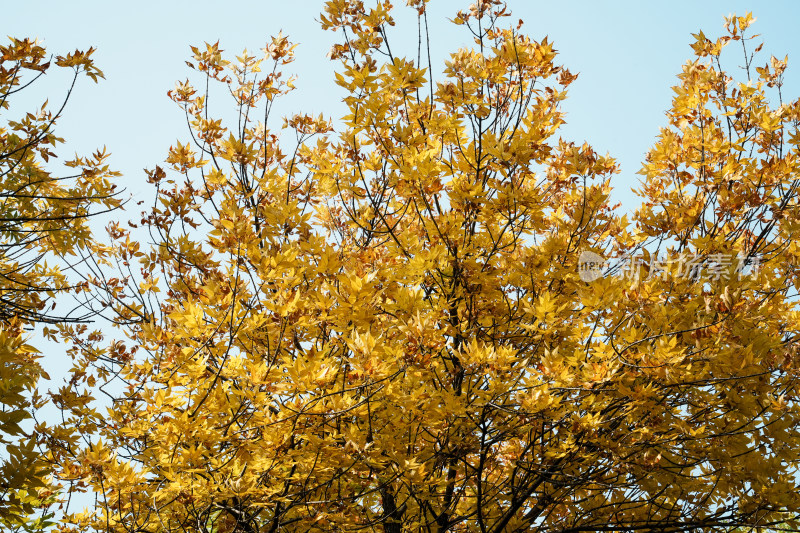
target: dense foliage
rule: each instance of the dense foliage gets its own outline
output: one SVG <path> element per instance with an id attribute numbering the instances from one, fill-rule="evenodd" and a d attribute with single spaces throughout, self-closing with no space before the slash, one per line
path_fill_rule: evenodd
<path id="1" fill-rule="evenodd" d="M 665 125 L 641 167 L 640 206 L 626 215 L 608 202 L 617 162 L 559 136 L 567 87 L 577 77 L 558 64 L 553 43 L 528 38 L 500 0 L 482 0 L 452 20 L 474 36 L 475 47 L 453 52 L 441 73 L 428 62 L 426 1 L 409 1 L 421 19 L 418 57 L 395 57 L 385 29 L 394 24 L 390 2 L 326 1 L 320 24 L 342 36 L 329 55 L 342 65 L 335 82 L 345 90 L 346 115 L 338 121 L 299 113 L 273 125 L 272 105 L 295 86 L 281 71 L 293 60 L 294 45 L 283 34 L 273 38 L 261 55 L 227 59 L 217 43 L 191 49 L 195 81 L 179 82 L 169 95 L 185 111 L 190 135 L 170 148 L 165 165 L 147 171 L 157 197 L 138 224 L 109 226 L 118 272 L 86 278 L 114 316 L 119 339 L 64 322 L 49 334 L 68 343 L 75 362 L 71 383 L 58 393 L 58 403 L 87 445 L 66 434 L 51 437 L 50 464 L 57 478 L 98 494 L 96 509 L 67 516 L 64 527 L 124 532 L 431 531 L 717 531 L 794 524 L 800 508 L 796 473 L 800 455 L 798 384 L 798 173 L 800 101 L 782 102 L 783 59 L 756 66 L 748 16 L 726 18 L 726 34 L 715 40 L 696 34 L 693 57 L 682 69 Z M 101 414 L 87 393 L 106 381 L 121 391 Z M 723 68 L 729 43 L 744 48 L 745 68 L 740 74 Z M 230 93 L 235 113 L 215 115 L 216 87 Z"/>

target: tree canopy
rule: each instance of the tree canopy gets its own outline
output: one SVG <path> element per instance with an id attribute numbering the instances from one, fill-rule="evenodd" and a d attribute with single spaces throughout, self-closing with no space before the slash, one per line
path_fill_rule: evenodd
<path id="1" fill-rule="evenodd" d="M 47 168 L 48 161 L 56 157 L 56 146 L 64 140 L 55 135 L 56 122 L 60 119 L 79 77 L 86 76 L 96 82 L 103 74 L 93 63 L 91 49 L 49 59 L 45 50 L 38 42 L 28 39 L 11 39 L 7 45 L 0 47 L 0 111 L 3 115 L 16 111 L 14 104 L 22 91 L 28 90 L 54 68 L 72 70 L 71 80 L 61 104 L 55 111 L 50 110 L 46 102 L 39 108 L 16 119 L 5 119 L 0 127 L 0 400 L 3 406 L 0 416 L 0 442 L 5 452 L 0 468 L 0 523 L 9 530 L 25 527 L 42 527 L 46 520 L 35 511 L 50 502 L 47 462 L 37 447 L 40 437 L 29 428 L 34 409 L 43 405 L 44 398 L 37 389 L 39 378 L 48 376 L 40 362 L 40 355 L 28 332 L 36 323 L 57 324 L 85 322 L 93 312 L 81 297 L 88 289 L 86 274 L 102 263 L 108 250 L 93 238 L 90 222 L 92 217 L 118 208 L 121 204 L 111 179 L 118 175 L 105 164 L 107 153 L 101 150 L 88 157 L 77 157 L 64 163 L 74 174 L 55 176 Z M 57 313 L 56 301 L 59 294 L 76 296 L 81 300 L 66 313 Z M 80 265 L 90 254 L 93 258 L 89 270 L 80 270 Z M 60 432 L 65 435 L 70 431 L 62 426 Z"/>
<path id="2" fill-rule="evenodd" d="M 83 284 L 114 318 L 113 334 L 60 320 L 47 334 L 66 343 L 75 363 L 68 384 L 53 397 L 72 431 L 40 427 L 48 442 L 48 463 L 63 492 L 89 490 L 97 496 L 95 508 L 66 515 L 62 528 L 113 532 L 439 532 L 726 531 L 795 526 L 800 507 L 797 472 L 800 455 L 798 384 L 798 175 L 800 100 L 785 101 L 781 89 L 787 59 L 762 59 L 750 33 L 751 15 L 727 17 L 723 36 L 694 35 L 694 56 L 682 67 L 665 124 L 642 165 L 637 207 L 626 211 L 609 200 L 618 166 L 612 157 L 560 136 L 567 87 L 578 77 L 559 64 L 553 42 L 529 38 L 500 0 L 481 0 L 452 19 L 474 38 L 475 46 L 453 52 L 442 69 L 430 63 L 425 0 L 408 1 L 421 19 L 416 57 L 397 56 L 385 28 L 394 24 L 390 2 L 326 1 L 319 23 L 341 37 L 329 56 L 341 66 L 334 82 L 345 91 L 346 115 L 336 118 L 301 113 L 275 120 L 272 105 L 295 87 L 284 71 L 294 58 L 294 44 L 281 33 L 258 55 L 227 56 L 219 43 L 192 47 L 191 76 L 168 93 L 186 115 L 188 135 L 170 148 L 164 164 L 146 171 L 155 199 L 136 223 L 113 222 L 108 229 L 112 242 Z M 102 384 L 112 397 L 106 409 L 93 400 Z M 744 53 L 744 69 L 726 69 L 732 55 Z M 231 99 L 228 110 L 215 104 L 225 92 Z M 77 162 L 97 169 L 102 159 Z"/>

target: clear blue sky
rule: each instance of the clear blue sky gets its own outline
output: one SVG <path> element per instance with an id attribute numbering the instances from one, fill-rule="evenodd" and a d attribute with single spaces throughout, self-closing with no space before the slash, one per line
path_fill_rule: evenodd
<path id="1" fill-rule="evenodd" d="M 310 110 L 336 116 L 343 94 L 331 81 L 335 64 L 325 59 L 334 35 L 320 30 L 317 20 L 322 0 L 218 2 L 174 0 L 133 2 L 28 0 L 3 6 L 0 21 L 0 34 L 39 37 L 53 54 L 91 46 L 97 47 L 96 60 L 108 79 L 98 85 L 82 83 L 56 133 L 69 140 L 63 155 L 88 151 L 105 144 L 113 154 L 112 165 L 124 173 L 123 183 L 137 198 L 148 197 L 142 169 L 162 162 L 171 143 L 188 136 L 180 109 L 165 96 L 175 81 L 191 74 L 183 62 L 189 58 L 189 45 L 219 40 L 225 50 L 238 53 L 247 46 L 251 51 L 263 47 L 268 37 L 282 30 L 298 43 L 297 60 L 289 69 L 298 75 L 298 90 L 283 103 L 285 112 Z M 604 2 L 590 1 L 556 2 L 510 0 L 513 19 L 523 18 L 527 33 L 538 40 L 547 34 L 560 52 L 560 62 L 581 76 L 572 86 L 564 107 L 568 114 L 563 136 L 578 142 L 587 141 L 602 153 L 607 151 L 622 163 L 622 174 L 617 177 L 618 198 L 628 198 L 643 156 L 664 120 L 676 74 L 691 55 L 690 34 L 702 29 L 710 37 L 721 34 L 724 14 L 752 11 L 758 19 L 752 29 L 766 41 L 762 57 L 790 55 L 784 97 L 800 96 L 800 67 L 792 60 L 800 54 L 796 25 L 800 17 L 800 1 L 769 2 L 741 1 Z M 469 41 L 465 30 L 446 21 L 471 1 L 432 0 L 430 10 L 435 72 L 448 52 Z M 401 18 L 392 34 L 395 42 L 408 38 L 416 44 L 415 17 Z M 51 94 L 58 94 L 58 80 L 50 79 L 45 86 Z M 403 0 L 397 0 L 398 11 L 409 13 Z"/>

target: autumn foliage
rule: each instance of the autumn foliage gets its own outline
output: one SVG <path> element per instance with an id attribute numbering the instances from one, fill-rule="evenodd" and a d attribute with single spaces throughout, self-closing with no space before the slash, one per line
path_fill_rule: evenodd
<path id="1" fill-rule="evenodd" d="M 475 38 L 475 47 L 453 52 L 442 69 L 426 60 L 426 1 L 409 1 L 420 17 L 422 46 L 417 57 L 395 57 L 385 29 L 393 23 L 390 2 L 326 1 L 320 24 L 342 36 L 329 55 L 341 65 L 335 81 L 345 94 L 346 115 L 273 117 L 272 105 L 295 87 L 284 71 L 294 58 L 293 42 L 278 34 L 259 55 L 227 56 L 217 43 L 192 48 L 191 77 L 168 93 L 185 113 L 190 131 L 148 175 L 156 199 L 135 224 L 109 226 L 117 272 L 86 277 L 116 324 L 116 338 L 66 323 L 50 333 L 70 344 L 76 370 L 58 400 L 86 442 L 53 437 L 50 463 L 62 487 L 97 493 L 96 508 L 66 515 L 63 527 L 119 532 L 546 531 L 720 531 L 794 523 L 800 509 L 797 474 L 800 455 L 798 384 L 798 185 L 800 100 L 785 102 L 781 89 L 786 60 L 762 61 L 749 33 L 752 16 L 728 17 L 722 37 L 693 36 L 695 57 L 683 66 L 665 124 L 641 168 L 640 205 L 628 212 L 609 203 L 615 159 L 559 137 L 567 88 L 577 77 L 560 65 L 552 42 L 528 38 L 501 1 L 483 0 L 452 19 Z M 603 258 L 641 258 L 587 277 L 580 259 L 586 251 Z M 91 402 L 92 390 L 105 381 L 116 393 L 106 409 Z M 745 51 L 745 70 L 732 72 L 724 67 L 733 45 Z M 219 87 L 232 97 L 231 110 L 216 104 Z"/>
<path id="2" fill-rule="evenodd" d="M 55 134 L 55 129 L 79 77 L 85 76 L 96 82 L 103 75 L 90 58 L 94 50 L 80 51 L 48 60 L 47 52 L 39 43 L 28 39 L 11 39 L 7 45 L 0 45 L 0 115 L 4 119 L 0 129 L 0 403 L 0 444 L 3 452 L 0 464 L 0 525 L 7 531 L 44 527 L 53 489 L 49 479 L 47 448 L 42 440 L 45 432 L 72 442 L 78 438 L 67 426 L 55 424 L 33 431 L 32 414 L 45 403 L 45 395 L 36 389 L 40 378 L 49 378 L 40 361 L 41 355 L 29 331 L 38 323 L 64 325 L 86 321 L 95 312 L 85 305 L 90 287 L 86 275 L 104 261 L 108 250 L 93 239 L 90 218 L 119 207 L 121 203 L 111 179 L 118 175 L 106 165 L 107 152 L 101 150 L 88 157 L 77 157 L 64 162 L 68 174 L 54 175 L 47 169 L 62 139 Z M 70 83 L 60 104 L 54 109 L 46 102 L 33 112 L 20 112 L 15 105 L 22 91 L 42 81 L 43 75 L 58 69 L 70 71 Z M 79 298 L 78 303 L 63 312 L 66 295 Z M 80 266 L 89 255 L 94 257 L 84 270 Z M 15 112 L 15 119 L 5 117 Z M 56 308 L 57 298 L 63 304 Z"/>

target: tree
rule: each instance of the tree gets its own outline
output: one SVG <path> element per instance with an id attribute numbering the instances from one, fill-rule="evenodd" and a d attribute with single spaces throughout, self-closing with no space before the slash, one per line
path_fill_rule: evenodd
<path id="1" fill-rule="evenodd" d="M 453 52 L 437 83 L 427 50 L 426 1 L 411 1 L 422 21 L 417 58 L 396 57 L 385 32 L 393 23 L 389 2 L 327 1 L 320 23 L 343 36 L 330 55 L 343 66 L 335 81 L 348 92 L 340 128 L 320 116 L 293 115 L 278 132 L 270 124 L 272 104 L 294 86 L 279 70 L 292 61 L 293 45 L 283 35 L 273 38 L 260 59 L 246 53 L 229 62 L 217 44 L 191 50 L 201 89 L 185 81 L 169 94 L 185 111 L 192 138 L 170 148 L 166 169 L 148 171 L 158 197 L 142 221 L 154 243 L 143 250 L 131 228 L 115 227 L 122 266 L 141 270 L 141 281 L 125 280 L 136 301 L 121 309 L 131 345 L 81 338 L 85 369 L 110 358 L 127 387 L 103 420 L 95 414 L 101 435 L 63 469 L 89 477 L 101 500 L 96 513 L 71 517 L 77 527 L 111 531 L 482 531 L 709 531 L 797 524 L 798 500 L 797 296 L 798 160 L 800 101 L 771 105 L 767 90 L 780 91 L 786 62 L 775 59 L 756 70 L 747 35 L 752 16 L 726 18 L 727 34 L 713 41 L 698 33 L 694 57 L 682 69 L 666 124 L 642 168 L 641 205 L 630 217 L 608 203 L 615 160 L 557 136 L 567 86 L 577 77 L 557 64 L 554 47 L 501 24 L 509 12 L 499 0 L 483 0 L 453 19 L 475 37 L 476 47 Z M 744 45 L 746 82 L 722 68 L 721 52 L 731 41 Z M 230 125 L 209 109 L 217 86 L 230 91 L 238 115 Z M 615 256 L 630 259 L 599 271 L 595 265 Z"/>
<path id="2" fill-rule="evenodd" d="M 46 105 L 15 120 L 7 119 L 0 128 L 0 397 L 3 407 L 0 417 L 0 442 L 6 450 L 0 468 L 0 520 L 5 530 L 40 529 L 46 525 L 45 515 L 34 517 L 35 509 L 51 505 L 53 487 L 47 480 L 47 461 L 39 446 L 44 435 L 31 429 L 33 412 L 46 401 L 36 388 L 40 377 L 48 377 L 41 364 L 38 350 L 28 343 L 29 331 L 36 323 L 81 322 L 89 316 L 78 307 L 65 314 L 55 314 L 57 294 L 82 295 L 88 288 L 87 280 L 69 273 L 78 266 L 80 255 L 93 254 L 96 261 L 102 261 L 106 251 L 93 239 L 89 219 L 95 215 L 118 207 L 120 203 L 110 179 L 117 174 L 104 163 L 108 155 L 102 150 L 87 158 L 76 158 L 65 163 L 76 174 L 54 177 L 46 167 L 58 143 L 63 142 L 54 132 L 79 76 L 85 75 L 95 81 L 103 74 L 92 64 L 91 50 L 55 57 L 55 67 L 72 71 L 72 78 L 61 106 L 53 113 Z M 8 113 L 20 92 L 26 90 L 52 69 L 43 47 L 31 39 L 12 39 L 9 44 L 0 47 L 0 112 Z M 61 427 L 59 432 L 66 436 L 70 429 Z"/>

